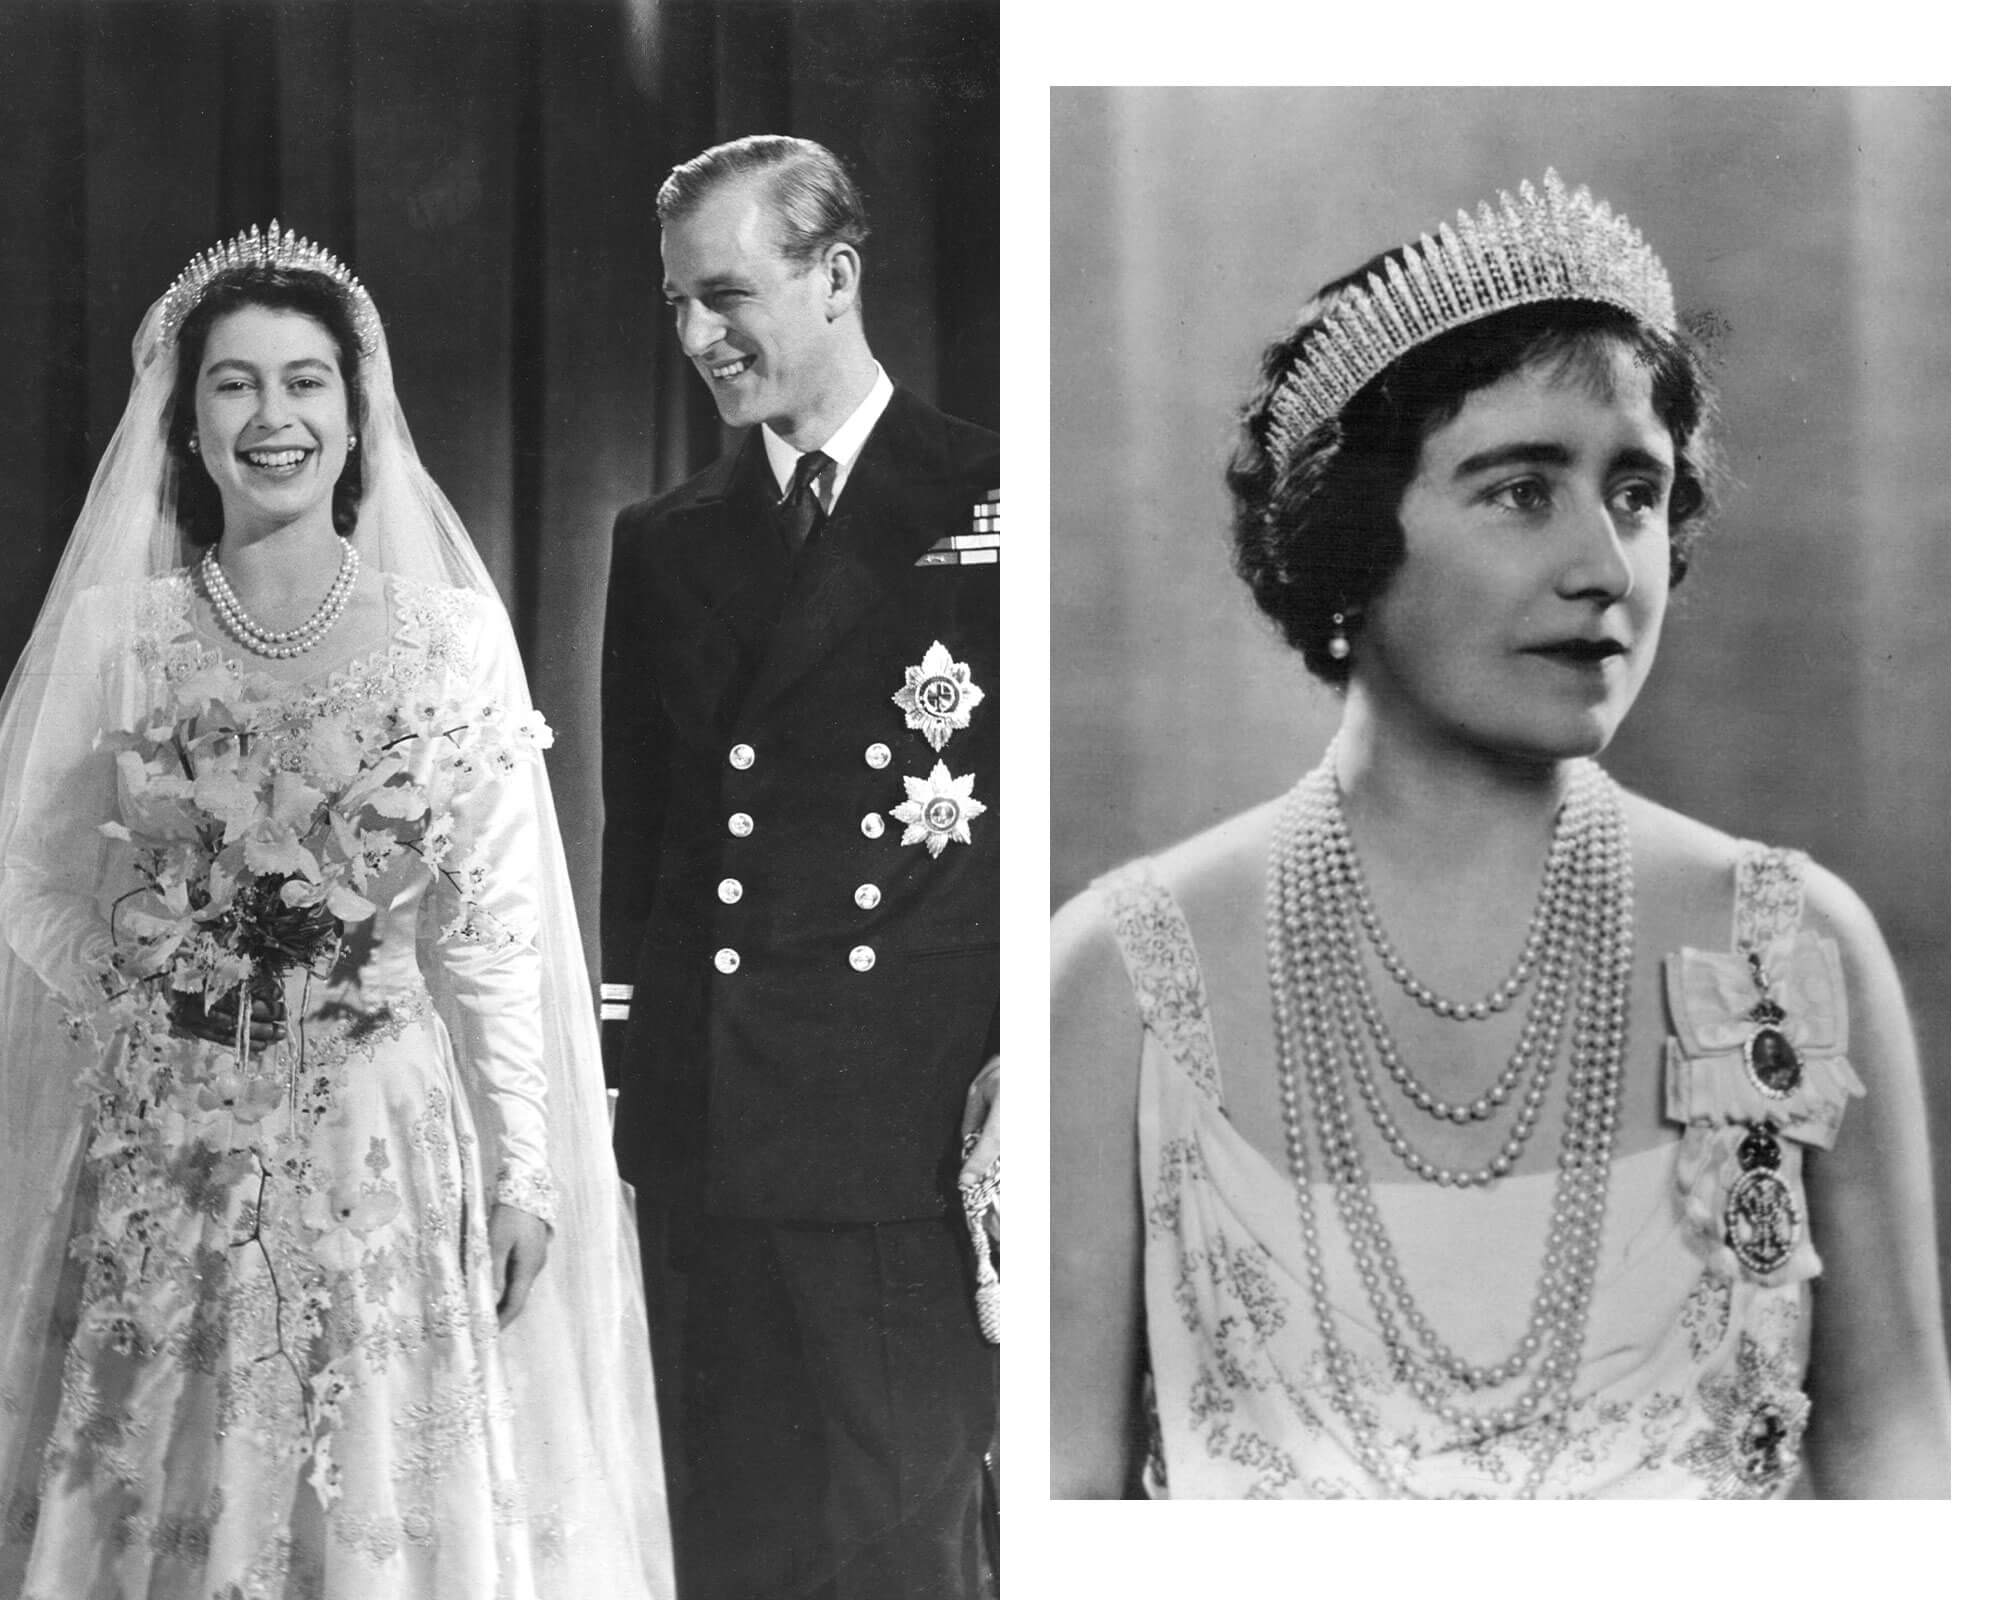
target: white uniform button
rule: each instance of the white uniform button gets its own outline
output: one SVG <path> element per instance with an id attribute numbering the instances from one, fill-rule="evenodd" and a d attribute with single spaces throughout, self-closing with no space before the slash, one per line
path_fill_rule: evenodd
<path id="1" fill-rule="evenodd" d="M 734 904 L 740 901 L 743 895 L 743 887 L 740 881 L 733 878 L 725 878 L 718 884 L 716 892 L 719 900 L 726 904 Z"/>
<path id="2" fill-rule="evenodd" d="M 854 900 L 857 906 L 864 910 L 873 910 L 881 901 L 881 892 L 878 886 L 872 883 L 862 883 L 854 892 Z"/>
<path id="3" fill-rule="evenodd" d="M 731 766 L 739 770 L 747 770 L 755 763 L 756 753 L 753 747 L 746 743 L 739 743 L 732 747 L 728 755 Z"/>
<path id="4" fill-rule="evenodd" d="M 868 767 L 879 770 L 887 767 L 891 761 L 892 753 L 886 744 L 878 742 L 870 745 L 863 754 Z"/>
<path id="5" fill-rule="evenodd" d="M 884 834 L 885 826 L 883 817 L 878 813 L 871 812 L 864 816 L 860 824 L 862 833 L 869 839 L 878 839 Z"/>
<path id="6" fill-rule="evenodd" d="M 739 838 L 747 837 L 752 833 L 754 826 L 753 818 L 748 813 L 738 812 L 729 817 L 727 825 L 730 833 Z"/>
<path id="7" fill-rule="evenodd" d="M 740 955 L 735 949 L 726 947 L 716 951 L 713 958 L 713 964 L 718 972 L 727 975 L 737 971 L 741 963 Z"/>
<path id="8" fill-rule="evenodd" d="M 876 955 L 872 947 L 865 945 L 858 945 L 851 950 L 848 958 L 851 967 L 858 972 L 867 972 L 875 965 Z"/>

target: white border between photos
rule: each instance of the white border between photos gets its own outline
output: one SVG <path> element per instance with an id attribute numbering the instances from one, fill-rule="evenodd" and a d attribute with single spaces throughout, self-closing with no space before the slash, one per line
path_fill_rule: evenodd
<path id="1" fill-rule="evenodd" d="M 1353 1587 L 1426 1596 L 1465 1586 L 1557 1596 L 1607 1589 L 1633 1599 L 1765 1586 L 1835 1597 L 1892 1594 L 1916 1584 L 1961 1593 L 1979 1513 L 1996 1488 L 1981 1426 L 1996 1410 L 1989 1341 L 1993 1287 L 1983 1268 L 1996 1211 L 1992 1191 L 1975 1187 L 1980 1131 L 2000 1127 L 1992 1076 L 1972 1027 L 1956 1027 L 1966 1068 L 1954 1075 L 1953 1218 L 1968 1247 L 1955 1253 L 1954 1500 L 1925 1506 L 1866 1503 L 1728 1512 L 1639 1502 L 1537 1516 L 1483 1507 L 1448 1525 L 1423 1506 L 1382 1506 L 1360 1514 L 1205 1503 L 1169 1510 L 1048 1501 L 1047 1092 L 1048 605 L 1049 93 L 1051 85 L 1422 81 L 1432 83 L 1950 83 L 1953 95 L 1954 434 L 1978 443 L 1993 413 L 1986 376 L 2000 367 L 1977 285 L 1990 276 L 1994 236 L 1984 174 L 1994 151 L 1991 70 L 1964 76 L 1992 53 L 1956 12 L 1931 3 L 1849 12 L 1741 5 L 1497 7 L 1366 8 L 1276 0 L 1143 7 L 1106 0 L 1008 0 L 1003 18 L 1002 408 L 1012 535 L 1006 575 L 1008 868 L 1003 889 L 1003 993 L 1015 1088 L 1008 1128 L 1008 1212 L 1018 1246 L 1008 1275 L 1003 1373 L 1003 1589 L 1019 1600 L 1329 1593 Z M 1975 607 L 2000 579 L 2000 561 L 1971 525 L 1953 544 L 1953 815 L 1981 817 L 1994 750 L 1991 657 L 1974 643 Z M 1997 902 L 1993 843 L 1969 828 L 1953 833 L 1953 899 L 1973 912 L 1954 921 L 1954 989 L 1971 997 L 2000 953 L 1981 913 Z M 1962 517 L 1976 514 L 1977 453 L 1962 444 L 1953 480 Z"/>
<path id="2" fill-rule="evenodd" d="M 1004 804 L 1006 809 L 1001 890 L 1003 1049 L 1013 1087 L 1003 1123 L 1006 1155 L 1004 1226 L 1018 1244 L 1003 1266 L 1001 1592 L 1024 1598 L 1065 1594 L 1057 1542 L 1048 1534 L 1048 1076 L 1049 656 L 1049 117 L 1043 28 L 1022 22 L 1023 8 L 1009 4 L 1002 15 L 1002 236 L 1001 401 L 1008 557 L 1002 566 Z"/>

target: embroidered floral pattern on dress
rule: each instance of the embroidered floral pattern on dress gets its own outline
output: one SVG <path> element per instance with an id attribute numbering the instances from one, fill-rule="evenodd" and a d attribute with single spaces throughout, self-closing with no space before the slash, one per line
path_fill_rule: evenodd
<path id="1" fill-rule="evenodd" d="M 148 1525 L 144 1540 L 155 1554 L 191 1565 L 198 1565 L 207 1561 L 214 1528 L 224 1509 L 223 1490 L 218 1486 L 211 1494 L 208 1504 L 202 1513 L 162 1516 L 156 1519 L 134 1519 L 135 1535 L 142 1521 Z"/>
<path id="2" fill-rule="evenodd" d="M 1803 1146 L 1832 1147 L 1848 1100 L 1866 1092 L 1846 1056 L 1847 1010 L 1838 950 L 1830 940 L 1803 928 L 1803 856 L 1748 846 L 1738 866 L 1733 952 L 1725 954 L 1685 949 L 1668 958 L 1667 1116 L 1685 1126 L 1676 1174 L 1684 1221 L 1712 1272 L 1774 1286 L 1816 1277 L 1822 1265 L 1811 1242 L 1803 1180 Z"/>
<path id="3" fill-rule="evenodd" d="M 1738 951 L 1761 950 L 1801 924 L 1804 910 L 1804 855 L 1797 851 L 1746 844 L 1737 866 L 1734 942 Z"/>
<path id="4" fill-rule="evenodd" d="M 1146 1486 L 1153 1495 L 1216 1498 L 1360 1498 L 1380 1494 L 1346 1433 L 1297 1244 L 1295 1197 L 1283 1172 L 1248 1149 L 1225 1118 L 1199 963 L 1179 907 L 1143 863 L 1099 882 L 1145 1024 L 1139 1111 L 1148 1357 Z M 1543 1498 L 1674 1497 L 1780 1493 L 1794 1471 L 1804 1423 L 1803 1283 L 1769 1284 L 1709 1257 L 1660 1207 L 1664 1196 L 1686 1197 L 1675 1173 L 1695 1138 L 1679 1147 L 1622 1159 L 1613 1180 L 1613 1210 L 1628 1231 L 1605 1248 L 1623 1267 L 1593 1312 L 1587 1366 L 1602 1376 L 1560 1416 L 1541 1415 L 1482 1441 L 1456 1434 L 1423 1409 L 1377 1345 L 1358 1338 L 1346 1352 L 1341 1381 L 1374 1412 L 1378 1440 L 1396 1474 L 1431 1498 L 1510 1498 L 1521 1490 L 1539 1447 L 1558 1431 Z M 1827 995 L 1824 966 L 1807 971 L 1782 949 L 1771 950 L 1762 975 L 1804 1065 L 1788 1100 L 1774 1102 L 1747 1077 L 1742 1014 L 1732 1014 L 1729 1070 L 1759 1105 L 1775 1105 L 1791 1129 L 1822 1127 L 1800 1110 L 1818 1079 L 1821 1044 L 1844 1046 L 1844 1027 L 1828 1030 L 1824 1007 L 1797 1002 L 1798 994 Z M 1418 1231 L 1449 1237 L 1448 1207 L 1478 1200 L 1420 1196 Z M 1747 899 L 1782 908 L 1789 896 L 1782 879 L 1750 873 Z M 1746 958 L 1725 960 L 1753 1007 L 1759 997 Z M 1366 1319 L 1367 1305 L 1350 1283 L 1338 1315 Z M 1337 1285 L 1352 1265 L 1335 1251 L 1325 1268 Z M 1798 1138 L 1770 1133 L 1782 1164 Z M 1660 1273 L 1683 1286 L 1662 1302 Z M 1728 1123 L 1738 1143 L 1753 1129 Z"/>
<path id="5" fill-rule="evenodd" d="M 1206 1178 L 1202 1153 L 1197 1141 L 1190 1138 L 1165 1140 L 1161 1147 L 1155 1183 L 1152 1187 L 1146 1214 L 1149 1226 L 1165 1237 L 1177 1232 L 1180 1222 L 1180 1198 L 1187 1187 Z"/>
<path id="6" fill-rule="evenodd" d="M 404 1205 L 394 1182 L 344 1185 L 328 1177 L 313 1134 L 343 1092 L 352 1063 L 369 1058 L 430 1010 L 427 995 L 396 996 L 343 1031 L 314 1031 L 291 1095 L 248 1095 L 232 1052 L 189 1040 L 156 1055 L 168 1091 L 142 1104 L 159 1080 L 137 1083 L 108 1055 L 85 1082 L 97 1099 L 96 1134 L 88 1150 L 71 1251 L 84 1267 L 78 1334 L 68 1350 L 63 1396 L 47 1460 L 129 1488 L 141 1480 L 131 1452 L 147 1431 L 126 1409 L 110 1409 L 96 1388 L 100 1372 L 123 1386 L 144 1362 L 160 1358 L 216 1380 L 216 1429 L 248 1428 L 265 1440 L 293 1439 L 335 1499 L 339 1476 L 330 1451 L 350 1381 L 344 1368 L 358 1332 L 353 1276 L 368 1260 L 372 1236 L 395 1222 Z M 142 1140 L 127 1131 L 150 1114 L 158 1131 Z M 178 1540 L 184 1521 L 158 1523 Z M 232 1271 L 236 1257 L 254 1269 Z"/>
<path id="7" fill-rule="evenodd" d="M 1217 1106 L 1222 1102 L 1220 1075 L 1199 964 L 1184 918 L 1146 861 L 1141 860 L 1099 879 L 1092 887 L 1105 903 L 1130 976 L 1142 1021 Z"/>
<path id="8" fill-rule="evenodd" d="M 472 666 L 473 598 L 468 592 L 391 575 L 386 579 L 393 622 L 393 643 L 322 677 L 288 688 L 261 671 L 244 672 L 242 664 L 220 647 L 204 648 L 194 630 L 195 580 L 187 567 L 139 586 L 134 604 L 134 651 L 141 665 L 171 684 L 212 668 L 239 685 L 261 687 L 274 708 L 274 722 L 296 732 L 308 730 L 317 719 L 393 699 L 397 690 L 411 689 L 430 679 L 463 675 Z"/>
<path id="9" fill-rule="evenodd" d="M 129 1568 L 202 1600 L 315 1600 L 343 1550 L 377 1563 L 442 1548 L 441 1532 L 520 1523 L 540 1546 L 560 1545 L 543 1506 L 492 1476 L 507 1425 L 483 1202 L 487 1187 L 548 1218 L 557 1198 L 547 1170 L 529 1162 L 488 1170 L 419 958 L 442 938 L 504 944 L 510 931 L 468 921 L 477 891 L 438 893 L 425 866 L 407 851 L 375 863 L 358 887 L 374 904 L 330 972 L 291 984 L 284 1041 L 241 1062 L 233 1050 L 122 1021 L 124 1047 L 99 1059 L 82 1086 L 93 1108 L 72 1225 L 73 1321 L 57 1394 L 15 1399 L 53 1412 L 40 1496 L 16 1496 L 0 1538 L 62 1552 L 115 1543 Z M 540 720 L 485 701 L 467 678 L 479 621 L 470 595 L 390 578 L 394 630 L 387 647 L 320 678 L 289 687 L 204 648 L 192 631 L 194 589 L 185 572 L 133 587 L 130 639 L 154 704 L 204 673 L 244 715 L 243 729 L 299 772 L 339 771 L 357 731 L 423 745 L 423 774 L 468 835 L 463 801 L 508 765 L 453 770 L 470 746 L 483 760 L 504 744 L 528 753 L 548 740 Z M 290 1535 L 302 1486 L 326 1516 L 327 1545 Z M 443 830 L 436 849 L 470 880 L 490 869 Z M 385 1577 L 382 1592 L 424 1593 L 424 1567 Z M 218 1485 L 204 1502 L 175 1499 L 176 1478 Z"/>
<path id="10" fill-rule="evenodd" d="M 1719 1346 L 1729 1327 L 1731 1294 L 1729 1280 L 1706 1271 L 1694 1290 L 1683 1304 L 1679 1317 L 1680 1325 L 1688 1331 L 1690 1354 L 1698 1362 L 1704 1360 Z"/>
<path id="11" fill-rule="evenodd" d="M 551 1175 L 545 1167 L 529 1167 L 507 1163 L 495 1187 L 495 1198 L 497 1202 L 514 1206 L 553 1225 L 559 1209 L 558 1193 Z"/>
<path id="12" fill-rule="evenodd" d="M 336 1539 L 345 1546 L 361 1551 L 377 1564 L 384 1564 L 398 1554 L 405 1536 L 401 1519 L 391 1516 L 369 1517 L 346 1511 L 335 1513 L 329 1522 Z"/>
<path id="13" fill-rule="evenodd" d="M 399 636 L 404 642 L 420 646 L 425 652 L 425 664 L 430 670 L 462 673 L 470 669 L 473 604 L 470 593 L 461 589 L 425 584 L 403 579 L 394 579 L 398 612 L 403 621 Z"/>
<path id="14" fill-rule="evenodd" d="M 1705 1478 L 1715 1498 L 1774 1498 L 1783 1495 L 1797 1477 L 1810 1403 L 1800 1387 L 1801 1374 L 1793 1354 L 1795 1316 L 1782 1320 L 1771 1339 L 1748 1335 L 1739 1344 L 1735 1364 L 1707 1374 L 1697 1388 L 1707 1427 L 1684 1446 L 1675 1458 Z"/>
<path id="15" fill-rule="evenodd" d="M 133 638 L 135 653 L 141 666 L 173 682 L 185 673 L 189 656 L 185 646 L 194 645 L 194 658 L 199 659 L 199 644 L 189 637 L 194 592 L 192 569 L 184 568 L 134 588 L 129 633 L 124 636 Z"/>
<path id="16" fill-rule="evenodd" d="M 512 1415 L 503 1392 L 492 1391 L 477 1373 L 462 1383 L 439 1390 L 433 1397 L 405 1405 L 394 1418 L 399 1445 L 394 1471 L 398 1482 L 437 1483 L 493 1421 Z"/>
<path id="17" fill-rule="evenodd" d="M 1269 1252 L 1260 1247 L 1235 1249 L 1210 1255 L 1218 1287 L 1226 1287 L 1231 1301 L 1240 1306 L 1258 1344 L 1268 1343 L 1286 1323 L 1285 1311 L 1271 1274 Z"/>

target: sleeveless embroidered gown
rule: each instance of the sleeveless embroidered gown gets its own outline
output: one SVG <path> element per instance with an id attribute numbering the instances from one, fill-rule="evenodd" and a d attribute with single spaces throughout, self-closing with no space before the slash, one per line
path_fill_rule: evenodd
<path id="1" fill-rule="evenodd" d="M 1668 1101 L 1682 1140 L 1618 1159 L 1611 1180 L 1598 1279 L 1571 1408 L 1478 1443 L 1460 1437 L 1395 1380 L 1326 1183 L 1314 1188 L 1332 1312 L 1391 1462 L 1419 1498 L 1504 1498 L 1519 1493 L 1550 1427 L 1563 1433 L 1539 1492 L 1543 1498 L 1756 1498 L 1781 1496 L 1795 1480 L 1808 1405 L 1803 1389 L 1812 1254 L 1799 1175 L 1800 1143 L 1831 1144 L 1845 1097 L 1862 1091 L 1845 1058 L 1846 1017 L 1836 952 L 1801 926 L 1803 857 L 1747 845 L 1738 867 L 1734 949 L 1726 955 L 1684 950 L 1669 961 Z M 1144 1217 L 1144 1295 L 1153 1437 L 1147 1489 L 1157 1498 L 1380 1498 L 1335 1399 L 1307 1276 L 1294 1183 L 1236 1131 L 1227 1113 L 1199 959 L 1183 912 L 1143 859 L 1093 885 L 1109 914 L 1143 1021 L 1138 1143 Z M 1374 1183 L 1373 1194 L 1417 1301 L 1449 1346 L 1474 1361 L 1495 1361 L 1524 1327 L 1550 1214 L 1554 1173 L 1513 1175 L 1485 1190 L 1446 1189 L 1420 1182 Z M 1759 1032 L 1751 951 L 1784 1013 L 1780 1029 L 1798 1080 L 1777 1094 L 1747 1070 L 1746 1043 Z"/>

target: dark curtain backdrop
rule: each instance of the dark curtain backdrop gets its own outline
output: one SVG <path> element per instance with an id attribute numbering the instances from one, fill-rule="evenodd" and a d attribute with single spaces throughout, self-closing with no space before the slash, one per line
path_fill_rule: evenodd
<path id="1" fill-rule="evenodd" d="M 1116 861 L 1169 844 L 1288 786 L 1324 749 L 1338 706 L 1282 648 L 1229 570 L 1222 467 L 1259 352 L 1320 282 L 1551 165 L 1633 216 L 1673 275 L 1680 307 L 1721 329 L 1723 433 L 1735 480 L 1669 614 L 1659 665 L 1606 763 L 1629 786 L 1728 831 L 1804 848 L 1855 886 L 1876 914 L 1899 964 L 1923 1051 L 1942 1219 L 1948 1195 L 1950 1056 L 1948 724 L 1949 102 L 1944 90 L 1200 90 L 1055 90 L 1052 128 L 1053 892 L 1059 902 Z"/>
<path id="2" fill-rule="evenodd" d="M 0 670 L 17 657 L 130 382 L 129 342 L 143 312 L 189 257 L 219 238 L 276 217 L 347 259 L 375 296 L 388 328 L 401 397 L 423 458 L 464 517 L 511 609 L 538 703 L 559 734 L 550 765 L 587 938 L 593 949 L 600 812 L 597 673 L 611 522 L 618 507 L 677 481 L 715 455 L 721 442 L 708 396 L 677 347 L 661 301 L 652 195 L 670 167 L 718 139 L 771 130 L 820 139 L 850 163 L 875 230 L 864 258 L 871 341 L 894 379 L 949 411 L 998 427 L 998 5 L 962 0 L 238 0 L 0 0 L 0 646 Z"/>

